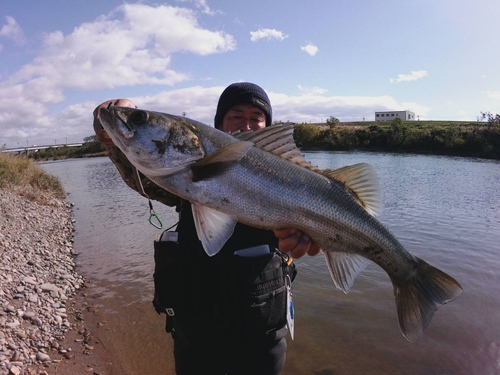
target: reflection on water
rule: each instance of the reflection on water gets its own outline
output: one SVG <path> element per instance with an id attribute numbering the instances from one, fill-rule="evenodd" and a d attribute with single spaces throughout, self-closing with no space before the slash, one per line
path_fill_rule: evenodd
<path id="1" fill-rule="evenodd" d="M 148 224 L 149 212 L 148 201 L 126 186 L 113 164 L 106 158 L 69 160 L 41 164 L 44 168 L 59 176 L 69 194 L 68 201 L 75 203 L 76 233 L 75 244 L 82 270 L 92 278 L 112 281 L 118 283 L 129 282 L 133 279 L 149 285 L 149 280 L 144 280 L 144 275 L 150 276 L 152 267 L 149 257 L 153 239 L 160 233 L 157 229 Z M 154 203 L 154 209 L 166 224 L 176 222 L 177 218 L 175 211 L 158 203 Z"/>
<path id="2" fill-rule="evenodd" d="M 384 211 L 379 217 L 412 253 L 453 276 L 463 285 L 464 292 L 457 300 L 439 309 L 422 339 L 413 344 L 406 341 L 399 332 L 392 288 L 388 277 L 377 265 L 371 265 L 359 276 L 348 296 L 334 289 L 322 256 L 303 258 L 297 261 L 299 274 L 294 285 L 296 312 L 295 342 L 289 341 L 285 374 L 471 374 L 486 375 L 500 373 L 500 162 L 460 158 L 370 153 L 307 153 L 307 159 L 319 167 L 331 169 L 360 162 L 368 162 L 374 165 L 382 184 L 384 196 Z M 82 273 L 94 280 L 103 310 L 113 316 L 114 334 L 108 337 L 109 346 L 122 352 L 120 359 L 131 375 L 148 369 L 149 373 L 170 373 L 172 359 L 166 364 L 169 341 L 164 335 L 161 319 L 152 314 L 152 274 L 153 268 L 152 241 L 160 232 L 148 224 L 149 211 L 147 201 L 124 184 L 114 166 L 105 158 L 44 163 L 43 167 L 60 177 L 70 195 L 68 200 L 75 203 L 76 233 L 75 249 L 81 254 L 78 259 Z M 155 209 L 165 224 L 176 222 L 175 211 L 156 202 Z"/>

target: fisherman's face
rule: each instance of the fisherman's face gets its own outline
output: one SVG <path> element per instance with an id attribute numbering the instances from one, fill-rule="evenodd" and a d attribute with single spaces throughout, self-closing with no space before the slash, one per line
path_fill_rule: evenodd
<path id="1" fill-rule="evenodd" d="M 255 131 L 264 128 L 266 125 L 266 117 L 263 111 L 251 104 L 246 103 L 244 104 L 238 104 L 230 108 L 226 113 L 223 119 L 222 130 L 227 133 L 232 133 L 238 131 L 247 131 L 251 130 Z"/>

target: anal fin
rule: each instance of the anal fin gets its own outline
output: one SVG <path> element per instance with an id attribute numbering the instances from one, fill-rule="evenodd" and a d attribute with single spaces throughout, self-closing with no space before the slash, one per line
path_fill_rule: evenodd
<path id="1" fill-rule="evenodd" d="M 336 252 L 325 250 L 323 251 L 329 271 L 335 286 L 347 294 L 357 276 L 368 264 L 369 260 L 360 255 L 349 253 Z"/>

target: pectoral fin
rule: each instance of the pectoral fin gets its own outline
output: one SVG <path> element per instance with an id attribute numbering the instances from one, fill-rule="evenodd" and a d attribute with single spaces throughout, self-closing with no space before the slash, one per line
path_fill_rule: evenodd
<path id="1" fill-rule="evenodd" d="M 192 202 L 191 205 L 193 216 L 198 237 L 202 244 L 204 249 L 209 256 L 217 254 L 233 233 L 237 220 L 235 216 L 225 214 L 205 206 Z"/>
<path id="2" fill-rule="evenodd" d="M 195 182 L 214 177 L 220 174 L 234 163 L 240 161 L 247 153 L 254 143 L 247 141 L 242 141 L 230 144 L 197 161 L 191 168 L 193 175 L 193 182 Z"/>

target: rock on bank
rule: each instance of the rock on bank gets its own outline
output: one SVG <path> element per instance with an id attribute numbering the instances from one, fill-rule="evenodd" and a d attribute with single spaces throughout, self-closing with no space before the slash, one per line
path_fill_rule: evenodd
<path id="1" fill-rule="evenodd" d="M 27 200 L 11 192 L 0 189 L 0 375 L 15 374 L 44 374 L 40 369 L 53 367 L 64 358 L 71 357 L 71 348 L 62 345 L 66 333 L 73 328 L 69 318 L 69 298 L 85 284 L 83 278 L 77 274 L 73 251 L 73 222 L 71 217 L 72 207 L 64 200 L 50 199 L 47 205 L 40 205 Z"/>

